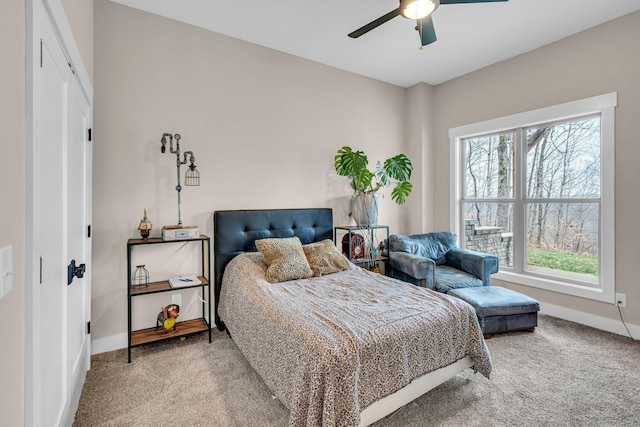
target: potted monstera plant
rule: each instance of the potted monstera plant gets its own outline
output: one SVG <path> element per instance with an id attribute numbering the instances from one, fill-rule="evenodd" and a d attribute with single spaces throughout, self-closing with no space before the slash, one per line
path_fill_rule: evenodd
<path id="1" fill-rule="evenodd" d="M 393 186 L 391 196 L 393 201 L 400 205 L 405 203 L 408 196 L 412 190 L 411 178 L 413 166 L 409 158 L 403 154 L 399 154 L 387 159 L 382 163 L 377 160 L 375 169 L 372 171 L 368 169 L 369 162 L 368 158 L 363 151 L 354 151 L 349 145 L 340 148 L 334 158 L 334 166 L 338 175 L 347 177 L 354 192 L 352 200 L 351 214 L 358 225 L 362 227 L 377 225 L 377 220 L 379 209 L 379 196 L 378 192 L 381 188 Z"/>

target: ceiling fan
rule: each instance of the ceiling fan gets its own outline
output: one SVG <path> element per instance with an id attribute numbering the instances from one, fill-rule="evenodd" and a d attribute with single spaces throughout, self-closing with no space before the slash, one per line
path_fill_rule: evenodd
<path id="1" fill-rule="evenodd" d="M 419 34 L 422 46 L 435 42 L 437 39 L 431 15 L 438 7 L 441 4 L 456 4 L 471 3 L 494 2 L 509 1 L 507 0 L 400 0 L 400 4 L 398 8 L 352 32 L 348 36 L 352 38 L 357 38 L 385 23 L 395 17 L 399 15 L 409 19 L 415 19 L 417 23 L 415 28 Z"/>

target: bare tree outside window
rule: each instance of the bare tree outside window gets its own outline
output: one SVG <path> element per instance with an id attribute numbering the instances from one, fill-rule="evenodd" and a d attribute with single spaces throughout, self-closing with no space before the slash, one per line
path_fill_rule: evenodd
<path id="1" fill-rule="evenodd" d="M 463 206 L 465 222 L 465 246 L 470 249 L 494 254 L 500 258 L 502 266 L 511 266 L 513 261 L 513 247 L 511 243 L 513 223 L 514 171 L 514 133 L 502 133 L 493 135 L 467 139 L 464 144 L 466 173 Z"/>
<path id="2" fill-rule="evenodd" d="M 564 121 L 544 124 L 512 131 L 463 139 L 465 173 L 462 204 L 465 221 L 465 245 L 471 249 L 493 253 L 501 257 L 501 266 L 513 266 L 514 210 L 517 203 L 524 214 L 520 227 L 525 230 L 524 240 L 514 244 L 523 245 L 526 255 L 526 270 L 542 274 L 558 275 L 592 283 L 598 283 L 599 268 L 598 264 L 600 211 L 601 150 L 600 115 L 594 115 Z M 519 169 L 516 156 L 519 151 L 523 167 Z"/>

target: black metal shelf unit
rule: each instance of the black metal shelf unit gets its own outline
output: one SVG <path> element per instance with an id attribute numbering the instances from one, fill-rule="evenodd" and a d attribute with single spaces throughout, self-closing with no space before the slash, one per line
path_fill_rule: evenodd
<path id="1" fill-rule="evenodd" d="M 128 331 L 128 362 L 131 362 L 131 348 L 157 341 L 208 331 L 210 344 L 212 340 L 211 325 L 211 288 L 209 280 L 210 276 L 210 253 L 211 249 L 210 238 L 204 234 L 194 238 L 171 240 L 164 240 L 160 238 L 136 239 L 128 239 L 127 244 L 127 273 Z M 135 247 L 147 245 L 181 243 L 186 242 L 200 242 L 201 248 L 201 273 L 199 277 L 201 283 L 177 288 L 172 287 L 168 280 L 151 282 L 146 287 L 132 288 L 132 252 Z M 200 287 L 204 293 L 206 287 L 207 300 L 202 302 L 202 317 L 176 323 L 176 333 L 164 334 L 155 327 L 137 330 L 132 330 L 132 299 L 146 295 L 166 292 L 179 291 L 186 289 Z"/>
<path id="2" fill-rule="evenodd" d="M 388 245 L 389 237 L 389 226 L 385 225 L 372 225 L 368 226 L 334 226 L 334 244 L 342 243 L 338 241 L 338 232 L 342 232 L 347 236 L 348 248 L 345 254 L 350 261 L 357 265 L 380 262 L 384 263 L 385 268 L 388 261 L 387 251 L 386 247 L 384 253 L 379 253 L 376 255 L 369 253 L 363 253 L 361 258 L 353 257 L 352 236 L 356 233 L 360 234 L 368 240 L 366 241 L 367 248 L 371 249 L 377 245 L 373 245 L 376 240 L 376 230 L 383 230 L 386 234 L 386 241 Z"/>

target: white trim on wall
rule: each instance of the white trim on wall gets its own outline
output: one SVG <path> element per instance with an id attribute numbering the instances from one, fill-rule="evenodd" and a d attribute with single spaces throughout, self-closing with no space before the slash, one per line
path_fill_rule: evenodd
<path id="1" fill-rule="evenodd" d="M 547 315 L 578 323 L 601 330 L 624 336 L 629 336 L 625 327 L 621 320 L 615 320 L 563 307 L 540 302 L 540 314 Z M 92 354 L 98 354 L 123 349 L 127 347 L 127 334 L 123 333 L 99 339 L 93 340 L 92 345 Z M 640 339 L 640 326 L 638 326 L 627 323 L 627 327 L 635 339 Z"/>
<path id="2" fill-rule="evenodd" d="M 591 113 L 599 113 L 603 110 L 613 107 L 617 105 L 617 93 L 613 92 L 583 99 L 560 104 L 489 120 L 456 127 L 449 129 L 449 138 L 451 139 L 468 137 L 480 134 L 494 133 L 507 130 L 518 127 L 524 127 L 546 122 L 562 120 Z M 581 111 L 576 114 L 576 110 Z"/>
<path id="3" fill-rule="evenodd" d="M 92 341 L 92 354 L 98 354 L 121 349 L 126 349 L 128 342 L 128 333 L 122 333 L 120 334 L 112 335 L 104 338 L 96 339 Z"/>
<path id="4" fill-rule="evenodd" d="M 39 345 L 41 337 L 36 326 L 36 319 L 39 314 L 37 305 L 38 301 L 33 289 L 39 281 L 40 264 L 36 261 L 40 247 L 38 239 L 41 231 L 34 215 L 34 208 L 36 197 L 34 190 L 34 183 L 37 171 L 34 166 L 34 143 L 40 123 L 35 110 L 41 88 L 35 76 L 41 62 L 41 20 L 46 15 L 49 19 L 68 63 L 80 83 L 80 89 L 90 104 L 87 125 L 92 128 L 93 98 L 93 87 L 60 0 L 26 0 L 26 15 L 25 60 L 26 64 L 25 93 L 25 156 L 26 160 L 25 185 L 25 254 L 25 366 L 24 417 L 25 425 L 32 426 L 44 425 L 52 420 L 41 420 L 40 405 L 41 392 L 38 388 L 39 373 L 35 356 L 41 350 Z M 79 395 L 69 397 L 74 400 L 65 419 L 63 425 L 71 425 L 77 406 Z"/>
<path id="5" fill-rule="evenodd" d="M 540 302 L 540 313 L 581 324 L 597 329 L 625 336 L 629 336 L 624 323 L 620 320 L 616 320 L 591 314 L 588 313 L 546 303 Z M 634 325 L 627 322 L 626 326 L 634 339 L 640 339 L 640 326 Z"/>
<path id="6" fill-rule="evenodd" d="M 77 75 L 87 99 L 93 100 L 93 87 L 79 49 L 74 37 L 71 27 L 67 19 L 61 0 L 40 0 L 49 14 L 51 21 L 58 36 L 60 43 L 73 71 Z M 28 23 L 28 33 L 33 35 L 33 26 Z M 28 3 L 32 4 L 35 0 L 29 0 Z"/>
<path id="7" fill-rule="evenodd" d="M 463 235 L 460 204 L 462 198 L 461 161 L 461 139 L 473 136 L 502 132 L 511 129 L 536 125 L 542 123 L 573 118 L 599 112 L 602 120 L 601 133 L 602 144 L 601 155 L 601 196 L 600 207 L 601 211 L 600 250 L 600 288 L 591 288 L 562 281 L 556 278 L 549 278 L 530 275 L 517 271 L 501 270 L 493 276 L 505 281 L 604 302 L 615 305 L 615 192 L 614 188 L 615 170 L 615 160 L 614 156 L 615 138 L 614 110 L 617 105 L 617 93 L 613 92 L 574 101 L 461 126 L 449 129 L 451 182 L 450 193 L 450 228 Z"/>

